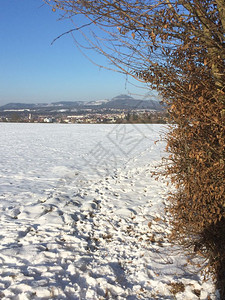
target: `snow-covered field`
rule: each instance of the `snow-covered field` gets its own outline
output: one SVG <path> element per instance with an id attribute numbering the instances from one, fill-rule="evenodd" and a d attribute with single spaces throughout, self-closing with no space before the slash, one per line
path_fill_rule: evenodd
<path id="1" fill-rule="evenodd" d="M 46 124 L 8 124 L 0 123 L 0 217 L 1 221 L 0 238 L 0 299 L 126 299 L 130 300 L 141 299 L 216 299 L 213 285 L 210 281 L 203 283 L 199 274 L 187 261 L 188 259 L 178 246 L 173 246 L 168 242 L 167 235 L 170 231 L 168 219 L 163 210 L 167 204 L 166 198 L 170 188 L 163 179 L 156 181 L 151 175 L 163 156 L 164 142 L 154 143 L 166 129 L 163 125 L 72 125 Z"/>

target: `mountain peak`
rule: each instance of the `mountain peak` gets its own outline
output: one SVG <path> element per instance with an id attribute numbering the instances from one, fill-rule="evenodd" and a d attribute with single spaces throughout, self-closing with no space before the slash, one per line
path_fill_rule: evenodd
<path id="1" fill-rule="evenodd" d="M 119 101 L 117 100 L 121 101 L 122 100 L 123 101 L 124 100 L 128 101 L 126 100 L 134 100 L 134 98 L 130 96 L 125 94 L 120 94 L 122 95 L 119 95 L 111 99 L 111 101 Z"/>

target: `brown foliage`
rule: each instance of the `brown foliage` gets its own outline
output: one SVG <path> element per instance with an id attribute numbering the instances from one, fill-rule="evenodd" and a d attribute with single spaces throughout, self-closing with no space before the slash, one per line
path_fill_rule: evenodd
<path id="1" fill-rule="evenodd" d="M 185 288 L 184 284 L 181 282 L 172 282 L 174 283 L 170 283 L 170 292 L 174 295 L 175 295 L 180 292 L 184 292 Z"/>

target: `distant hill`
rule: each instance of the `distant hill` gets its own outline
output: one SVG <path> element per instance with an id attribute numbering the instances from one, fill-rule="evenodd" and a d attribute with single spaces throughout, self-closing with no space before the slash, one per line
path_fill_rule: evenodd
<path id="1" fill-rule="evenodd" d="M 35 107 L 36 106 L 35 104 L 31 104 L 17 103 L 11 103 L 4 105 L 0 107 L 1 110 L 7 110 L 16 109 L 14 110 L 19 109 L 17 110 L 22 109 L 31 109 Z"/>
<path id="2" fill-rule="evenodd" d="M 100 108 L 113 109 L 150 109 L 160 111 L 164 108 L 159 101 L 149 100 L 144 100 L 134 99 L 133 97 L 126 95 L 120 95 L 115 97 L 110 100 L 102 100 L 85 102 L 81 101 L 64 101 L 54 102 L 50 104 L 40 104 L 42 103 L 35 104 L 15 103 L 11 103 L 4 105 L 0 107 L 0 111 L 9 110 L 24 110 L 28 109 L 38 111 L 45 111 L 62 109 L 82 109 L 91 108 L 95 109 L 97 108 L 102 109 Z"/>
<path id="3" fill-rule="evenodd" d="M 86 102 L 85 105 L 94 106 L 98 106 L 103 105 L 109 102 L 110 100 L 103 99 L 105 100 L 101 100 Z"/>
<path id="4" fill-rule="evenodd" d="M 84 105 L 84 102 L 82 101 L 62 101 L 58 102 L 55 102 L 51 103 L 51 106 L 68 107 L 66 108 L 70 107 L 73 108 L 78 107 Z"/>
<path id="5" fill-rule="evenodd" d="M 109 108 L 128 109 L 147 109 L 162 110 L 162 106 L 161 105 L 158 101 L 148 100 L 139 100 L 127 95 L 121 95 L 114 97 L 112 100 L 105 104 L 105 106 Z"/>

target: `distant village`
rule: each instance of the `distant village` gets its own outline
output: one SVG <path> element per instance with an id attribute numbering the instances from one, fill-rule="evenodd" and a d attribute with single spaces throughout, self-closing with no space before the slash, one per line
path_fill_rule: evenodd
<path id="1" fill-rule="evenodd" d="M 74 115 L 60 114 L 55 116 L 49 115 L 42 115 L 29 113 L 24 112 L 22 113 L 18 111 L 13 112 L 9 113 L 5 116 L 0 115 L 0 122 L 10 122 L 33 123 L 62 123 L 73 124 L 77 123 L 84 124 L 91 124 L 104 123 L 108 124 L 113 123 L 168 123 L 168 118 L 166 112 L 146 111 L 132 111 L 126 112 L 122 111 L 119 113 L 91 113 Z"/>
<path id="2" fill-rule="evenodd" d="M 146 101 L 136 100 L 129 96 L 124 95 L 120 95 L 109 101 L 106 100 L 93 102 L 59 102 L 51 104 L 34 104 L 12 103 L 0 107 L 0 122 L 43 123 L 53 123 L 76 124 L 94 124 L 103 123 L 107 124 L 120 123 L 168 123 L 168 116 L 165 108 L 163 108 L 157 101 Z"/>

